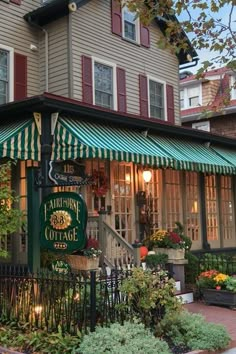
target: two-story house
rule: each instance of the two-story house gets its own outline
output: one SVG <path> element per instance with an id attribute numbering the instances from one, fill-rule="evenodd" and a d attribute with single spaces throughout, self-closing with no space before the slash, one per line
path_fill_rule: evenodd
<path id="1" fill-rule="evenodd" d="M 177 56 L 169 50 L 157 48 L 156 43 L 163 34 L 164 18 L 157 18 L 147 27 L 140 22 L 138 17 L 116 1 L 106 0 L 59 0 L 45 1 L 41 4 L 39 0 L 0 0 L 0 85 L 0 157 L 17 159 L 18 163 L 12 173 L 12 184 L 21 197 L 21 209 L 28 210 L 29 258 L 35 251 L 39 237 L 39 202 L 49 191 L 49 183 L 52 191 L 63 190 L 75 190 L 83 195 L 87 203 L 89 218 L 87 234 L 98 237 L 97 215 L 99 211 L 107 211 L 106 222 L 100 230 L 106 230 L 106 257 L 112 261 L 111 253 L 118 255 L 120 248 L 146 236 L 148 218 L 152 228 L 172 229 L 177 221 L 182 222 L 193 243 L 193 249 L 236 247 L 234 202 L 235 198 L 234 188 L 236 169 L 236 161 L 230 158 L 230 151 L 236 151 L 236 144 L 234 140 L 181 127 L 179 100 L 179 66 L 189 65 L 187 57 L 191 56 L 195 60 L 197 55 L 193 48 L 187 53 L 181 52 Z M 58 187 L 56 178 L 52 177 L 50 161 L 72 161 L 83 165 L 86 173 L 93 176 L 94 184 Z M 1 244 L 11 252 L 11 262 L 24 263 L 27 258 L 27 242 L 26 234 L 11 235 Z M 40 167 L 39 189 L 34 183 L 33 171 Z M 227 150 L 229 158 L 224 157 Z"/>
<path id="2" fill-rule="evenodd" d="M 191 72 L 184 72 L 181 74 L 180 87 L 180 91 L 181 119 L 183 126 L 186 126 L 207 131 L 212 133 L 235 138 L 236 134 L 236 123 L 235 119 L 236 105 L 236 90 L 235 85 L 236 81 L 235 74 L 232 70 L 225 68 L 211 70 L 205 73 L 203 78 L 197 80 L 196 76 L 191 74 Z"/>

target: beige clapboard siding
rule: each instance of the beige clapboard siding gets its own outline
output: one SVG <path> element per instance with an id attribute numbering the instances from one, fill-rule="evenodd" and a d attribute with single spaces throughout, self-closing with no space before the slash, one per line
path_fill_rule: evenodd
<path id="1" fill-rule="evenodd" d="M 27 90 L 28 96 L 37 95 L 39 92 L 39 61 L 38 52 L 32 52 L 30 49 L 30 44 L 35 44 L 33 45 L 39 46 L 39 41 L 38 30 L 35 29 L 29 26 L 23 18 L 26 13 L 31 11 L 37 8 L 40 4 L 40 0 L 23 0 L 21 6 L 11 3 L 7 3 L 0 1 L 0 44 L 6 45 L 13 48 L 15 52 L 22 54 L 27 56 L 27 64 L 28 68 L 27 75 Z"/>
<path id="2" fill-rule="evenodd" d="M 126 70 L 127 107 L 128 113 L 139 114 L 139 86 L 138 75 L 144 73 L 166 82 L 174 86 L 176 124 L 180 124 L 179 115 L 179 89 L 178 62 L 176 56 L 166 51 L 158 49 L 156 43 L 162 34 L 154 22 L 150 27 L 151 41 L 151 47 L 147 49 L 128 42 L 111 33 L 110 0 L 93 0 L 71 15 L 72 21 L 72 57 L 73 79 L 73 97 L 79 100 L 82 100 L 82 81 L 81 58 L 82 55 L 94 56 L 114 63 L 118 66 Z"/>
<path id="3" fill-rule="evenodd" d="M 68 56 L 68 17 L 66 16 L 54 22 L 45 27 L 48 33 L 49 49 L 49 70 L 48 74 L 49 78 L 49 92 L 55 94 L 68 97 L 69 95 L 69 89 L 68 85 L 69 81 L 68 79 L 69 75 Z M 45 91 L 45 39 L 44 35 L 40 35 L 40 86 L 43 91 Z"/>

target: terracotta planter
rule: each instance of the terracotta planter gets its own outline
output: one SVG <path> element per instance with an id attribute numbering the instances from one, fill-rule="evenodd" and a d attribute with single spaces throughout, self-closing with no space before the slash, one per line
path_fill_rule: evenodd
<path id="1" fill-rule="evenodd" d="M 95 258 L 90 258 L 85 256 L 73 255 L 68 255 L 67 258 L 67 260 L 73 270 L 94 270 L 98 268 L 99 264 L 99 257 Z"/>
<path id="2" fill-rule="evenodd" d="M 168 256 L 168 261 L 175 260 L 180 260 L 184 259 L 185 255 L 185 249 L 179 249 L 165 248 L 161 248 L 155 247 L 154 250 L 156 254 L 160 254 L 160 253 L 169 255 Z"/>
<path id="3" fill-rule="evenodd" d="M 236 293 L 229 291 L 225 290 L 209 289 L 202 289 L 203 296 L 206 303 L 207 304 L 223 305 L 228 306 L 231 308 L 232 308 L 236 309 Z"/>

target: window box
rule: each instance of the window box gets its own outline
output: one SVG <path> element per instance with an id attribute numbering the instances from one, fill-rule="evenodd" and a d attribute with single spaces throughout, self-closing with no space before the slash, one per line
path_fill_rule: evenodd
<path id="1" fill-rule="evenodd" d="M 85 270 L 94 270 L 98 269 L 99 263 L 99 257 L 93 258 L 88 257 L 86 256 L 72 255 L 68 255 L 66 258 L 67 261 L 71 267 L 72 271 Z"/>
<path id="2" fill-rule="evenodd" d="M 206 303 L 207 304 L 223 305 L 228 306 L 231 308 L 232 308 L 236 309 L 236 293 L 229 291 L 225 290 L 207 289 L 202 289 L 203 296 Z"/>
<path id="3" fill-rule="evenodd" d="M 180 249 L 166 248 L 162 248 L 154 247 L 154 250 L 156 254 L 167 254 L 168 256 L 168 261 L 177 260 L 181 260 L 185 258 L 185 249 Z"/>

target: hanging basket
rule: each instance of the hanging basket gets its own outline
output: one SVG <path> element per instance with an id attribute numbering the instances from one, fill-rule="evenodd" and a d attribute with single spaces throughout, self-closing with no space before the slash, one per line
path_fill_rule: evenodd
<path id="1" fill-rule="evenodd" d="M 68 255 L 67 257 L 67 261 L 70 265 L 73 272 L 74 269 L 75 271 L 80 270 L 94 270 L 98 269 L 99 263 L 99 257 L 94 258 L 90 258 L 85 256 L 75 255 Z"/>

